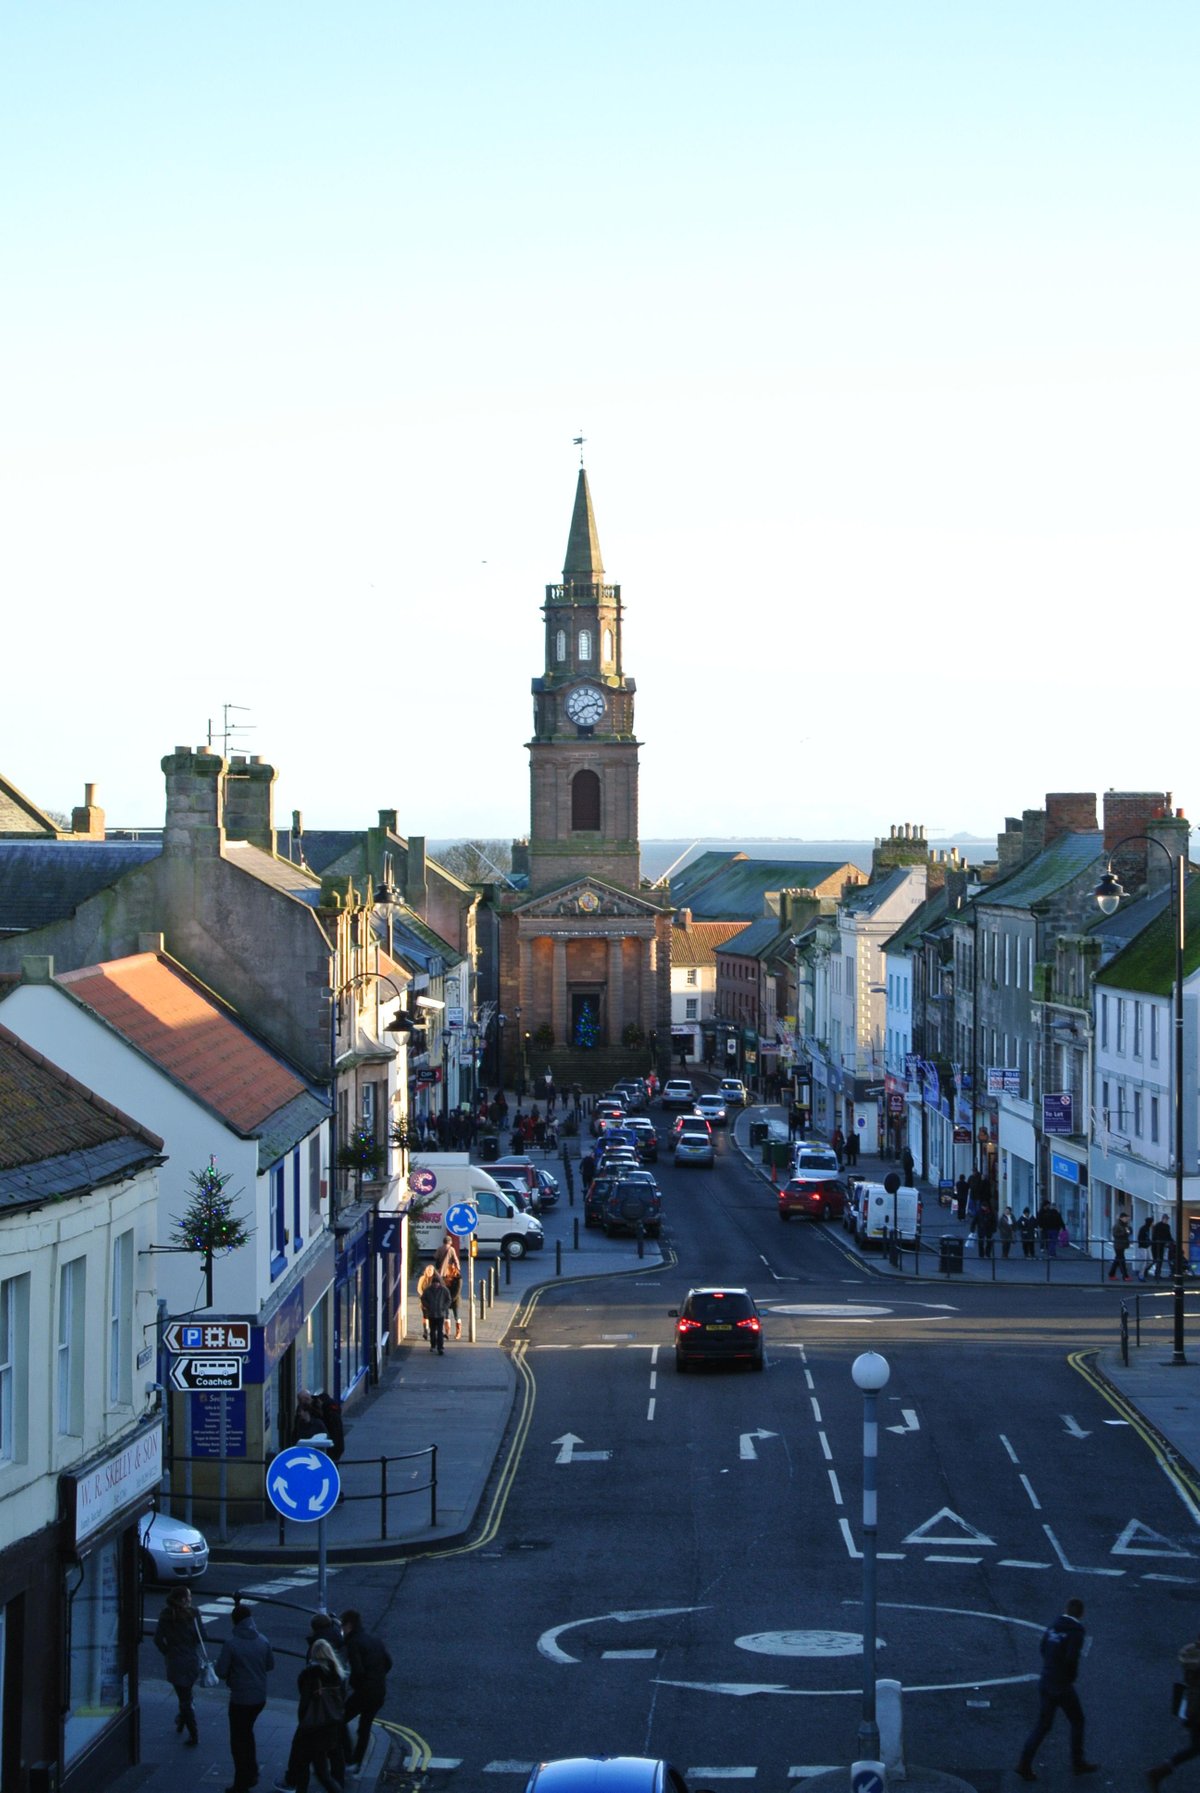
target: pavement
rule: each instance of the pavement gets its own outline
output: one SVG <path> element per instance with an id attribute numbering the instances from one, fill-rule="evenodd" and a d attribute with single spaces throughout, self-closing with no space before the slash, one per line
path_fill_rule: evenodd
<path id="1" fill-rule="evenodd" d="M 558 1282 L 651 1268 L 663 1261 L 655 1242 L 605 1238 L 583 1228 L 580 1189 L 572 1206 L 564 1187 L 559 1205 L 544 1216 L 546 1249 L 488 1273 L 489 1260 L 478 1260 L 473 1342 L 463 1287 L 464 1336 L 438 1357 L 423 1344 L 415 1301 L 407 1339 L 384 1368 L 380 1382 L 346 1412 L 346 1453 L 340 1465 L 346 1499 L 329 1517 L 327 1543 L 328 1563 L 382 1561 L 463 1542 L 491 1516 L 498 1493 L 493 1480 L 521 1382 L 505 1340 L 539 1289 Z M 1169 1284 L 1111 1285 L 1114 1340 L 1087 1365 L 1110 1400 L 1131 1418 L 1200 1502 L 1200 1337 L 1189 1367 L 1172 1367 Z M 894 1258 L 875 1253 L 863 1260 L 865 1274 L 881 1281 L 1099 1287 L 1105 1267 L 1077 1251 L 1026 1261 L 1015 1243 L 1010 1258 L 979 1259 L 957 1214 L 925 1189 L 924 1227 L 930 1243 Z M 189 1793 L 224 1786 L 229 1776 L 224 1690 L 196 1693 L 202 1747 L 185 1752 L 173 1729 L 174 1697 L 168 1683 L 145 1671 L 140 1686 L 143 1761 L 110 1782 L 111 1793 Z M 265 1521 L 233 1529 L 224 1545 L 209 1539 L 213 1561 L 247 1565 L 246 1590 L 261 1580 L 261 1565 L 313 1564 L 315 1552 L 308 1528 Z M 256 1727 L 265 1792 L 286 1760 L 294 1725 L 294 1698 L 271 1698 Z M 362 1776 L 347 1783 L 372 1793 L 391 1755 L 393 1769 L 421 1767 L 409 1754 L 400 1725 L 390 1735 L 377 1725 Z M 750 1120 L 768 1119 L 787 1136 L 782 1108 L 730 1110 L 729 1139 L 766 1184 L 774 1177 L 749 1144 Z M 915 1793 L 971 1792 L 961 1781 L 910 1765 L 907 1786 Z M 942 1237 L 962 1242 L 961 1270 L 943 1270 Z M 854 1174 L 880 1180 L 895 1165 L 863 1157 Z M 846 1782 L 844 1770 L 809 1782 L 814 1793 Z M 1121 1306 L 1129 1315 L 1128 1362 L 1121 1351 Z M 380 1500 L 380 1459 L 388 1459 L 388 1500 Z M 316 1607 L 311 1578 L 293 1598 Z M 144 1670 L 160 1661 L 147 1643 L 142 1652 Z M 431 1447 L 436 1445 L 436 1490 L 431 1489 Z M 157 1617 L 157 1601 L 147 1599 L 147 1626 Z M 224 1635 L 220 1620 L 208 1624 L 209 1635 Z M 1188 1316 L 1193 1331 L 1200 1312 Z"/>

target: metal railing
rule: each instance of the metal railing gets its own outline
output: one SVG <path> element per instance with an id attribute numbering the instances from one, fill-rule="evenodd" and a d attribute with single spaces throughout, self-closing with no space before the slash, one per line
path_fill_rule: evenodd
<path id="1" fill-rule="evenodd" d="M 438 1448 L 436 1444 L 412 1452 L 364 1458 L 342 1457 L 337 1465 L 343 1484 L 338 1504 L 373 1501 L 379 1505 L 379 1539 L 388 1540 L 390 1503 L 414 1495 L 429 1494 L 429 1526 L 437 1526 Z M 261 1523 L 267 1506 L 265 1487 L 266 1470 L 273 1458 L 240 1457 L 225 1460 L 226 1473 L 238 1474 L 244 1470 L 257 1471 L 261 1492 L 231 1495 L 227 1493 L 198 1494 L 191 1484 L 191 1468 L 198 1463 L 213 1469 L 213 1457 L 186 1457 L 175 1453 L 172 1459 L 172 1470 L 181 1465 L 183 1487 L 173 1492 L 166 1503 L 173 1514 L 191 1525 L 196 1501 L 217 1511 L 220 1541 L 225 1542 L 232 1513 L 234 1524 Z M 421 1480 L 419 1468 L 401 1474 L 408 1486 L 393 1486 L 392 1465 L 429 1463 L 427 1476 Z M 287 1520 L 278 1514 L 278 1542 L 285 1544 Z M 347 1487 L 347 1471 L 373 1471 L 372 1476 L 354 1476 Z M 353 1484 L 377 1477 L 377 1484 L 365 1489 Z"/>

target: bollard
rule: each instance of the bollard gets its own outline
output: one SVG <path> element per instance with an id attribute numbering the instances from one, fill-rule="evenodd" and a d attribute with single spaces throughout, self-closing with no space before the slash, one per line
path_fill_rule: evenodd
<path id="1" fill-rule="evenodd" d="M 640 1222 L 637 1229 L 637 1253 L 639 1260 L 644 1259 L 644 1228 Z"/>
<path id="2" fill-rule="evenodd" d="M 555 1275 L 560 1277 L 562 1273 L 562 1247 L 561 1238 L 555 1241 L 556 1264 Z"/>
<path id="3" fill-rule="evenodd" d="M 510 1254 L 504 1253 L 505 1269 L 505 1282 L 506 1286 L 511 1285 L 512 1269 L 512 1262 Z"/>
<path id="4" fill-rule="evenodd" d="M 573 1219 L 573 1250 L 578 1251 L 580 1247 L 580 1228 L 578 1215 Z"/>
<path id="5" fill-rule="evenodd" d="M 906 1779 L 903 1745 L 902 1686 L 897 1679 L 879 1679 L 876 1684 L 877 1714 L 880 1733 L 880 1752 L 888 1776 L 898 1781 Z"/>

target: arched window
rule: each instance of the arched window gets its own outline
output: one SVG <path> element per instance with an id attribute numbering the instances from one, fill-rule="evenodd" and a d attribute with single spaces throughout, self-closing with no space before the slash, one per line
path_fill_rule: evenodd
<path id="1" fill-rule="evenodd" d="M 599 776 L 593 771 L 584 768 L 573 777 L 571 788 L 571 830 L 599 832 L 601 828 L 601 789 Z"/>
<path id="2" fill-rule="evenodd" d="M 581 662 L 590 660 L 592 656 L 592 638 L 590 630 L 584 629 L 579 631 L 578 640 L 578 658 Z"/>
<path id="3" fill-rule="evenodd" d="M 556 634 L 555 641 L 555 655 L 557 662 L 562 663 L 566 661 L 567 653 L 567 639 L 565 629 L 559 628 Z"/>
<path id="4" fill-rule="evenodd" d="M 613 634 L 611 629 L 605 629 L 603 637 L 603 659 L 605 663 L 611 663 L 613 659 L 613 651 L 614 647 Z"/>

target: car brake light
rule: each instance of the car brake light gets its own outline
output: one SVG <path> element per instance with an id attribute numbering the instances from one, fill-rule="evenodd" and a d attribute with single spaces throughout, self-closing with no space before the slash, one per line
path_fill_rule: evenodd
<path id="1" fill-rule="evenodd" d="M 757 1316 L 750 1316 L 737 1321 L 736 1324 L 739 1329 L 747 1329 L 756 1332 L 760 1330 L 760 1322 Z"/>
<path id="2" fill-rule="evenodd" d="M 681 1317 L 677 1322 L 677 1332 L 682 1333 L 686 1333 L 700 1328 L 701 1323 L 693 1319 L 686 1317 Z"/>

